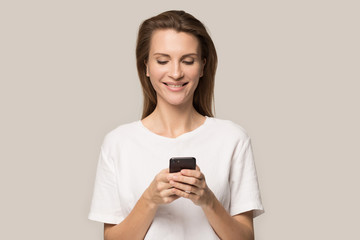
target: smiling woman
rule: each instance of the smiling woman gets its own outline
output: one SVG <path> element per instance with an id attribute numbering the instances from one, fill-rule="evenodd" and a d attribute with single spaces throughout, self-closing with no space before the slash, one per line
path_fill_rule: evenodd
<path id="1" fill-rule="evenodd" d="M 168 11 L 147 20 L 140 26 L 136 52 L 138 72 L 144 95 L 144 106 L 142 120 L 120 126 L 106 135 L 101 149 L 91 209 L 89 219 L 104 223 L 105 240 L 118 239 L 240 239 L 247 240 L 254 239 L 253 218 L 263 212 L 250 139 L 243 128 L 233 122 L 214 118 L 212 111 L 215 75 L 217 63 L 217 57 L 214 45 L 203 24 L 191 15 L 182 11 Z M 187 157 L 196 160 L 196 169 L 183 169 L 179 172 L 170 172 L 166 167 L 172 157 Z"/>

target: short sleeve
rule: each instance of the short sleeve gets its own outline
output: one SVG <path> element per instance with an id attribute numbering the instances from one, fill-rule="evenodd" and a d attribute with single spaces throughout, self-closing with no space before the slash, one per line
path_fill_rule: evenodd
<path id="1" fill-rule="evenodd" d="M 90 212 L 88 216 L 90 220 L 113 224 L 118 224 L 124 219 L 121 216 L 120 202 L 119 197 L 116 178 L 116 174 L 113 160 L 110 158 L 108 158 L 104 152 L 103 148 L 101 148 L 97 169 L 92 200 Z"/>
<path id="2" fill-rule="evenodd" d="M 255 217 L 263 213 L 264 209 L 262 205 L 256 170 L 253 155 L 250 137 L 247 140 L 239 142 L 233 156 L 231 169 L 230 176 L 230 192 L 231 196 L 230 205 L 230 214 L 233 216 L 245 212 L 253 210 L 253 216 Z"/>

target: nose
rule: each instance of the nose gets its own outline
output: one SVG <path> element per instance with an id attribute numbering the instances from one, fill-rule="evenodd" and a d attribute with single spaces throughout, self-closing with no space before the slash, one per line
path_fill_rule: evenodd
<path id="1" fill-rule="evenodd" d="M 169 76 L 175 80 L 177 80 L 181 79 L 184 75 L 184 74 L 181 67 L 180 63 L 176 62 L 173 62 L 170 67 L 172 69 L 169 69 Z"/>

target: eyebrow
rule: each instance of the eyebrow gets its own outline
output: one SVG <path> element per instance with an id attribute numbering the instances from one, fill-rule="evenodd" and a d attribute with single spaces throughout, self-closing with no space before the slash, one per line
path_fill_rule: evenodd
<path id="1" fill-rule="evenodd" d="M 189 53 L 182 56 L 182 58 L 184 58 L 194 56 L 198 57 L 198 54 L 196 53 Z M 166 57 L 170 57 L 170 55 L 163 53 L 155 53 L 152 55 L 158 55 Z"/>

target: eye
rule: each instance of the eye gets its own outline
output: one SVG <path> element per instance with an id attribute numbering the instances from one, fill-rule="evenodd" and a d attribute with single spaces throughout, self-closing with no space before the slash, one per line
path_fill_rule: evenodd
<path id="1" fill-rule="evenodd" d="M 163 61 L 157 60 L 157 63 L 161 65 L 165 65 L 168 61 Z"/>
<path id="2" fill-rule="evenodd" d="M 190 61 L 183 61 L 184 64 L 188 65 L 192 65 L 194 62 L 194 60 Z"/>

